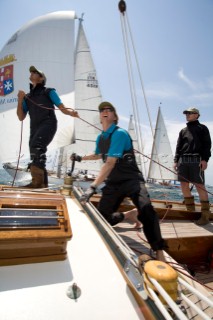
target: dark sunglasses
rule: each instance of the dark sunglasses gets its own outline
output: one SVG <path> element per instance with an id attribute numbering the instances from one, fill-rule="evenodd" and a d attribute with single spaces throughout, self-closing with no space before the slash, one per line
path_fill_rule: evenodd
<path id="1" fill-rule="evenodd" d="M 185 112 L 186 115 L 196 114 L 198 113 L 187 111 L 189 112 Z"/>
<path id="2" fill-rule="evenodd" d="M 100 111 L 100 113 L 105 112 L 103 111 L 113 112 L 114 111 L 112 107 L 104 107 L 106 108 L 102 108 Z"/>

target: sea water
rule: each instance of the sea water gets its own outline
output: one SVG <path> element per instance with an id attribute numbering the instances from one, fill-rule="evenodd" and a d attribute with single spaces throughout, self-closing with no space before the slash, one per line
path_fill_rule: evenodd
<path id="1" fill-rule="evenodd" d="M 179 187 L 171 186 L 164 186 L 153 184 L 147 184 L 147 188 L 151 198 L 159 199 L 164 200 L 183 201 L 183 196 L 180 188 Z M 11 185 L 13 184 L 13 179 L 4 169 L 0 169 L 0 184 Z M 77 181 L 76 180 L 75 185 L 79 186 L 84 190 L 88 188 L 91 182 L 87 181 Z M 212 204 L 213 202 L 213 186 L 207 186 L 209 185 L 206 186 L 209 196 L 209 200 Z M 54 179 L 54 183 L 56 188 L 61 186 L 63 184 L 63 180 L 61 179 Z M 192 194 L 194 195 L 196 203 L 197 202 L 199 202 L 199 198 L 195 186 L 192 190 Z M 30 182 L 28 181 L 23 181 L 21 182 L 17 182 L 19 183 L 14 182 L 14 186 L 22 186 Z M 51 182 L 51 177 L 49 180 L 50 184 Z"/>

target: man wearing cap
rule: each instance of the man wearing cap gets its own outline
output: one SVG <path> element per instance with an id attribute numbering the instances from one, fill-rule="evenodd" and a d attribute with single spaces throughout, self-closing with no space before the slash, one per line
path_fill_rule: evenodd
<path id="1" fill-rule="evenodd" d="M 204 225 L 208 223 L 211 212 L 207 192 L 204 183 L 204 171 L 206 170 L 208 161 L 211 156 L 211 139 L 209 131 L 207 127 L 198 121 L 200 114 L 199 109 L 192 107 L 182 112 L 186 115 L 187 126 L 180 131 L 177 143 L 174 161 L 174 167 L 178 174 L 178 179 L 181 183 L 181 187 L 184 198 L 184 202 L 188 211 L 195 211 L 195 207 L 194 198 L 191 193 L 190 187 L 190 183 L 193 183 L 196 187 L 201 203 L 201 218 L 196 223 L 199 225 Z"/>
<path id="2" fill-rule="evenodd" d="M 23 121 L 28 113 L 30 117 L 30 135 L 29 144 L 31 160 L 31 164 L 29 165 L 32 177 L 32 182 L 25 187 L 34 188 L 42 188 L 48 186 L 46 167 L 46 157 L 47 147 L 53 139 L 57 129 L 57 121 L 54 109 L 55 104 L 64 114 L 76 117 L 78 116 L 77 112 L 72 109 L 67 109 L 61 101 L 55 89 L 45 87 L 46 81 L 46 76 L 42 71 L 33 66 L 29 67 L 30 75 L 30 92 L 26 95 L 24 91 L 18 91 L 18 98 L 17 115 L 20 121 Z"/>
<path id="3" fill-rule="evenodd" d="M 110 103 L 105 101 L 100 104 L 98 108 L 100 113 L 100 121 L 104 130 L 98 136 L 96 142 L 96 149 L 94 154 L 81 157 L 75 154 L 70 157 L 76 161 L 103 159 L 103 165 L 98 175 L 94 181 L 82 196 L 80 201 L 83 203 L 87 202 L 92 195 L 96 193 L 96 189 L 101 183 L 106 182 L 102 190 L 102 196 L 100 200 L 98 208 L 100 212 L 111 225 L 115 225 L 125 219 L 129 220 L 136 223 L 136 227 L 141 227 L 141 221 L 143 224 L 144 232 L 153 250 L 156 251 L 156 256 L 158 260 L 164 260 L 163 249 L 165 245 L 164 241 L 161 236 L 161 232 L 157 215 L 152 206 L 150 200 L 149 195 L 146 189 L 143 176 L 137 166 L 133 149 L 132 141 L 127 131 L 117 126 L 118 120 L 118 116 L 115 107 Z M 123 213 L 117 211 L 121 203 L 125 197 L 130 197 L 137 209 Z"/>

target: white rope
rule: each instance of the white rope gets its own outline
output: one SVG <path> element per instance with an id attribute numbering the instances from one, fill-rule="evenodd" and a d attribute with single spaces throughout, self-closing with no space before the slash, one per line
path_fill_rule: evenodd
<path id="1" fill-rule="evenodd" d="M 181 292 L 180 296 L 189 306 L 197 312 L 197 314 L 198 314 L 205 320 L 211 320 L 209 316 L 207 315 L 199 308 L 188 298 L 182 293 Z"/>
<path id="2" fill-rule="evenodd" d="M 198 296 L 201 300 L 205 301 L 209 306 L 213 307 L 213 301 L 208 298 L 205 296 L 199 291 L 193 287 L 187 282 L 179 277 L 178 280 L 178 281 L 193 293 Z"/>
<path id="3" fill-rule="evenodd" d="M 176 303 L 174 301 L 162 287 L 154 278 L 150 277 L 149 278 L 149 279 L 153 284 L 170 307 L 178 317 L 178 319 L 183 320 L 188 320 L 188 319 L 185 315 L 180 309 Z"/>

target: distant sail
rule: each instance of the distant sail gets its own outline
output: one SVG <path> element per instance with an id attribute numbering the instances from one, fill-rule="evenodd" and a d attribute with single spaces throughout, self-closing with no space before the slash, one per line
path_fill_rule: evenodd
<path id="1" fill-rule="evenodd" d="M 173 166 L 174 161 L 173 160 L 173 155 L 166 128 L 160 108 L 159 107 L 158 113 L 155 131 L 154 138 L 154 140 L 152 148 L 151 158 L 148 175 L 148 179 L 161 180 L 177 180 L 177 176 L 172 172 L 170 171 L 174 171 Z"/>
<path id="2" fill-rule="evenodd" d="M 137 164 L 139 168 L 139 169 L 143 171 L 142 168 L 142 163 L 141 158 L 142 158 L 140 153 L 137 153 L 137 151 L 140 152 L 139 147 L 138 141 L 137 137 L 133 120 L 133 115 L 130 115 L 130 119 L 128 127 L 128 132 L 130 135 L 133 143 L 133 147 L 135 151 L 135 155 Z"/>
<path id="3" fill-rule="evenodd" d="M 14 34 L 9 40 L 0 52 L 0 151 L 0 159 L 3 163 L 17 160 L 19 152 L 21 137 L 21 123 L 16 116 L 17 94 L 19 90 L 29 91 L 29 68 L 32 64 L 44 72 L 47 78 L 47 87 L 55 88 L 60 96 L 66 107 L 74 107 L 74 66 L 75 30 L 74 25 L 75 14 L 73 11 L 65 12 L 62 11 L 48 14 L 32 20 Z M 55 137 L 48 150 L 54 149 L 71 143 L 73 136 L 73 118 L 65 115 L 60 111 L 56 111 L 58 122 L 58 129 Z M 29 158 L 29 150 L 28 146 L 29 134 L 29 118 L 24 120 L 23 129 L 23 137 L 21 154 L 23 158 Z"/>

